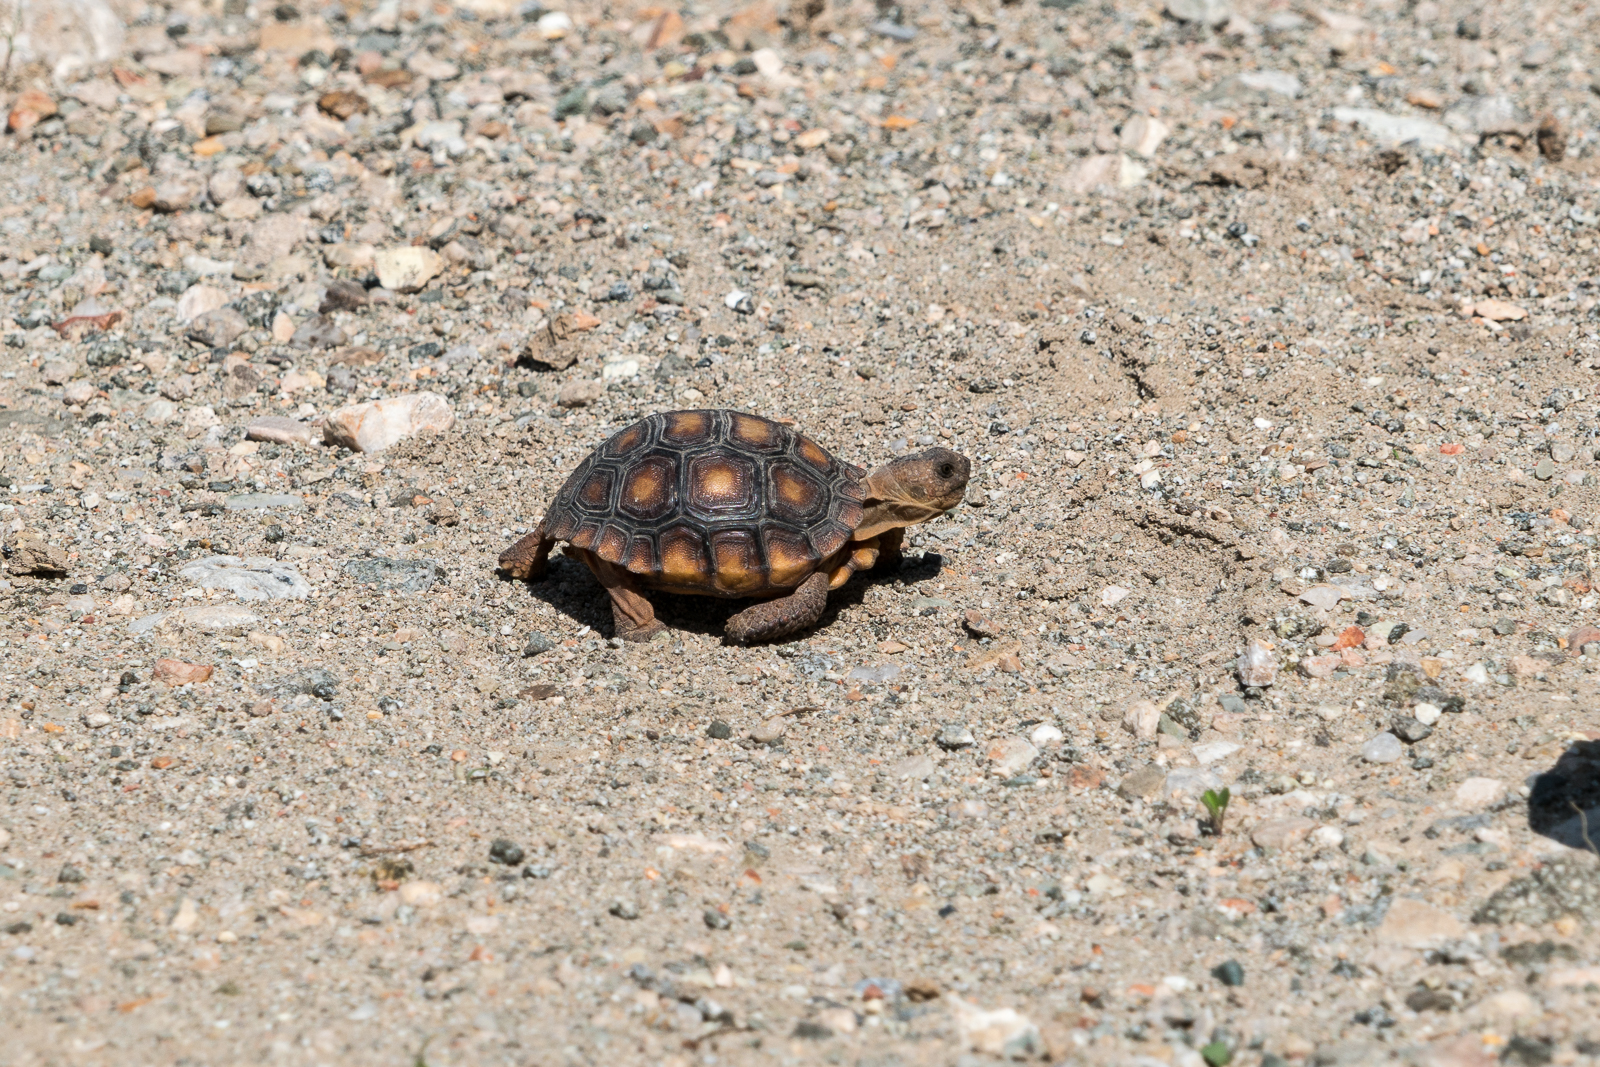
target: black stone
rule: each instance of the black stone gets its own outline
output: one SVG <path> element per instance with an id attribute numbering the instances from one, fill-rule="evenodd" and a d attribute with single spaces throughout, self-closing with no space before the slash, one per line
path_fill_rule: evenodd
<path id="1" fill-rule="evenodd" d="M 1234 960 L 1228 960 L 1213 969 L 1212 974 L 1227 987 L 1239 987 L 1245 984 L 1245 973 L 1241 964 Z"/>
<path id="2" fill-rule="evenodd" d="M 1434 732 L 1433 727 L 1424 724 L 1410 715 L 1405 716 L 1397 716 L 1393 722 L 1391 729 L 1394 734 L 1406 743 L 1414 743 L 1424 740 Z"/>
<path id="3" fill-rule="evenodd" d="M 524 851 L 520 846 L 506 838 L 495 838 L 490 847 L 489 857 L 492 862 L 498 863 L 508 866 L 514 866 L 522 862 L 525 855 Z"/>

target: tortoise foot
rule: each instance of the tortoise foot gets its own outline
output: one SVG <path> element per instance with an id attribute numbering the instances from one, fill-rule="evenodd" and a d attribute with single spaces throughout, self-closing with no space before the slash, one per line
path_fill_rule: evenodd
<path id="1" fill-rule="evenodd" d="M 614 636 L 626 642 L 633 643 L 646 643 L 667 632 L 667 627 L 657 619 L 643 626 L 622 625 L 621 620 L 617 620 L 614 626 Z"/>
<path id="2" fill-rule="evenodd" d="M 738 643 L 750 643 L 773 640 L 813 625 L 823 613 L 829 588 L 829 576 L 820 571 L 809 576 L 793 593 L 757 604 L 734 615 L 726 622 L 725 633 L 729 639 Z"/>

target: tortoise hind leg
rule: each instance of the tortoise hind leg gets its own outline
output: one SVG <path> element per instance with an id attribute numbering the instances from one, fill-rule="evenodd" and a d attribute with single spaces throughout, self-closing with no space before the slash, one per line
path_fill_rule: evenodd
<path id="1" fill-rule="evenodd" d="M 652 604 L 642 594 L 636 577 L 629 571 L 601 559 L 592 552 L 583 551 L 583 559 L 603 585 L 611 599 L 614 623 L 614 636 L 628 642 L 646 642 L 665 630 L 665 626 L 655 618 Z"/>
<path id="2" fill-rule="evenodd" d="M 497 563 L 498 568 L 519 580 L 533 580 L 542 579 L 546 573 L 549 553 L 555 544 L 555 539 L 545 537 L 543 521 L 534 529 L 500 554 Z"/>
<path id="3" fill-rule="evenodd" d="M 736 642 L 747 643 L 771 640 L 791 634 L 817 622 L 824 610 L 829 589 L 829 575 L 819 571 L 812 574 L 790 594 L 759 603 L 736 614 L 728 620 L 725 630 L 728 637 Z"/>

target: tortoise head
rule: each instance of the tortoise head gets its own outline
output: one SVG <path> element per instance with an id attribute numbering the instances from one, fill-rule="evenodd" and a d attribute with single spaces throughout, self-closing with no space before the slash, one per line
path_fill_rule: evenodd
<path id="1" fill-rule="evenodd" d="M 890 529 L 905 527 L 932 520 L 962 502 L 970 474 L 970 461 L 952 450 L 936 447 L 894 461 L 870 473 L 866 479 L 865 513 L 855 532 L 856 539 L 864 540 Z"/>

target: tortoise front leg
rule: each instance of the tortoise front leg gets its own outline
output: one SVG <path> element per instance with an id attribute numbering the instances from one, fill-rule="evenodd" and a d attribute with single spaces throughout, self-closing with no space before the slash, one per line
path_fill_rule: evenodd
<path id="1" fill-rule="evenodd" d="M 601 559 L 591 552 L 582 551 L 583 559 L 603 585 L 611 598 L 614 622 L 614 636 L 628 642 L 646 642 L 665 629 L 664 625 L 655 618 L 652 605 L 642 594 L 636 577 L 631 572 Z"/>
<path id="2" fill-rule="evenodd" d="M 751 643 L 776 639 L 813 625 L 821 616 L 825 607 L 829 588 L 829 575 L 819 571 L 813 573 L 790 594 L 759 603 L 732 616 L 726 624 L 725 632 L 734 642 Z"/>
<path id="3" fill-rule="evenodd" d="M 542 579 L 546 573 L 549 554 L 555 543 L 554 539 L 545 537 L 543 521 L 534 529 L 500 554 L 497 563 L 498 568 L 519 580 L 533 580 Z"/>
<path id="4" fill-rule="evenodd" d="M 887 574 L 897 572 L 903 564 L 903 543 L 905 531 L 903 527 L 894 527 L 878 535 L 878 557 L 873 568 L 874 572 Z"/>

